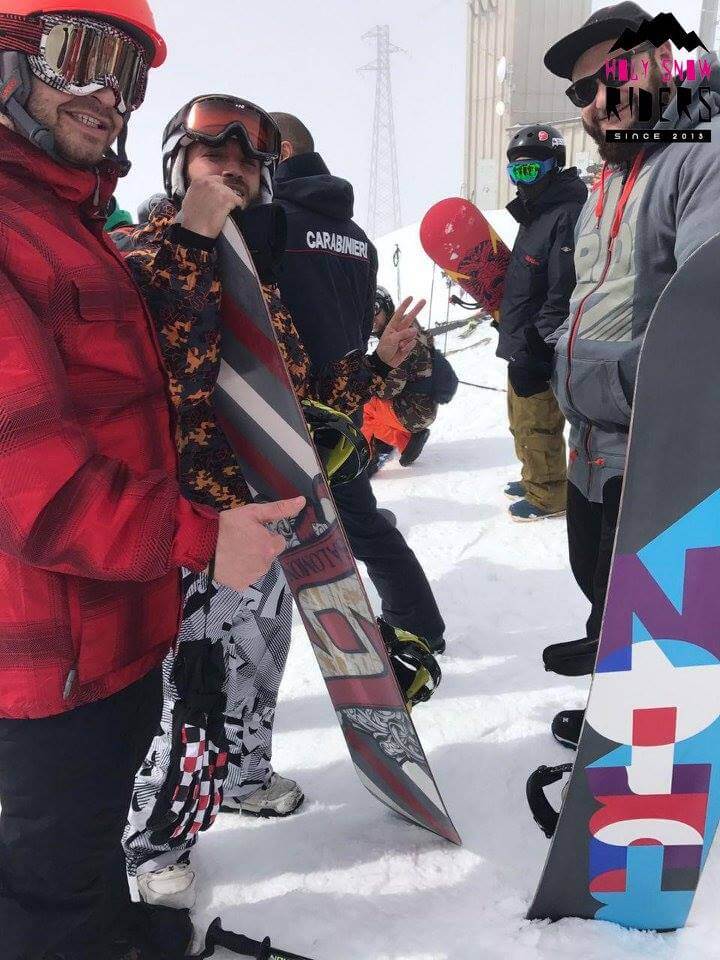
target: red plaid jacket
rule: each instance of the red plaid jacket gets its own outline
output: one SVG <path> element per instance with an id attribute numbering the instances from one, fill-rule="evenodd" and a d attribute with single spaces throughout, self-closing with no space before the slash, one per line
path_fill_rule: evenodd
<path id="1" fill-rule="evenodd" d="M 96 209 L 108 199 L 116 183 L 112 170 L 81 171 L 61 166 L 20 137 L 0 125 L 0 537 L 0 717 L 25 718 L 49 716 L 113 694 L 137 680 L 160 662 L 176 636 L 180 610 L 179 566 L 203 570 L 215 549 L 218 516 L 210 508 L 193 505 L 180 495 L 167 384 L 151 321 L 128 271 L 104 231 Z"/>

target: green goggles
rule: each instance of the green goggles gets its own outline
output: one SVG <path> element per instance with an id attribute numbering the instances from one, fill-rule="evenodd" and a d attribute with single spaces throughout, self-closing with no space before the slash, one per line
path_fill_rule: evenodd
<path id="1" fill-rule="evenodd" d="M 520 160 L 509 163 L 507 167 L 507 172 L 510 179 L 514 184 L 529 184 L 534 183 L 547 174 L 556 166 L 556 161 L 553 157 L 545 160 L 534 160 L 532 159 Z"/>

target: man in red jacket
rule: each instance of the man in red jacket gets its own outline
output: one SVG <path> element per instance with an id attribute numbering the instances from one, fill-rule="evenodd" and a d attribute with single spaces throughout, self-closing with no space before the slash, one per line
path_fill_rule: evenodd
<path id="1" fill-rule="evenodd" d="M 126 267 L 103 231 L 107 203 L 127 163 L 123 153 L 127 118 L 142 101 L 149 67 L 161 65 L 166 51 L 145 0 L 0 0 L 0 523 L 0 950 L 3 960 L 154 960 L 155 956 L 129 929 L 129 903 L 121 839 L 135 774 L 160 717 L 160 663 L 176 636 L 180 612 L 180 566 L 201 572 L 214 560 L 215 578 L 240 591 L 265 573 L 285 544 L 263 524 L 298 512 L 303 499 L 217 513 L 181 497 L 166 380 L 149 315 Z M 119 157 L 109 149 L 117 138 Z"/>

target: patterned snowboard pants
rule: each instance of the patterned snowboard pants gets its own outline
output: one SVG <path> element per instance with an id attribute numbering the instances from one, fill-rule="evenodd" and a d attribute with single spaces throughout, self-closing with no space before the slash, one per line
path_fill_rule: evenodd
<path id="1" fill-rule="evenodd" d="M 241 594 L 214 582 L 206 633 L 204 606 L 207 576 L 183 571 L 184 609 L 178 644 L 207 637 L 222 640 L 226 666 L 227 709 L 225 727 L 229 748 L 228 774 L 225 783 L 225 795 L 243 798 L 267 782 L 271 774 L 272 731 L 278 692 L 289 650 L 292 616 L 292 600 L 280 566 L 275 562 L 265 576 Z M 177 695 L 171 676 L 175 656 L 172 650 L 163 663 L 164 702 L 160 727 L 136 776 L 133 796 L 123 839 L 129 875 L 165 867 L 185 857 L 197 838 L 190 838 L 185 846 L 171 846 L 153 842 L 147 824 L 168 771 L 171 748 L 172 711 Z"/>

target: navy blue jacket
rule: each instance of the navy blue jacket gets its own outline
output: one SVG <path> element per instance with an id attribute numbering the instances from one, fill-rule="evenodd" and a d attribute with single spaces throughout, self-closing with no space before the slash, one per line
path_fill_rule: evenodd
<path id="1" fill-rule="evenodd" d="M 359 349 L 365 352 L 372 327 L 377 274 L 377 253 L 362 229 L 352 221 L 354 198 L 352 184 L 331 174 L 319 154 L 311 153 L 291 158 L 279 165 L 275 175 L 274 198 L 285 208 L 288 229 L 286 253 L 278 278 L 282 301 L 290 311 L 315 370 L 319 370 L 351 351 Z"/>

